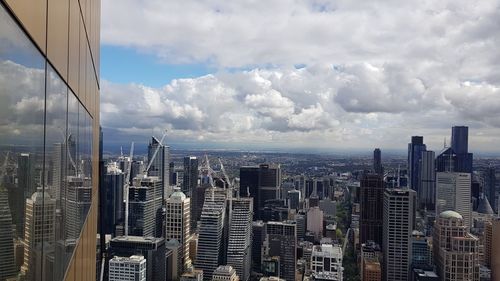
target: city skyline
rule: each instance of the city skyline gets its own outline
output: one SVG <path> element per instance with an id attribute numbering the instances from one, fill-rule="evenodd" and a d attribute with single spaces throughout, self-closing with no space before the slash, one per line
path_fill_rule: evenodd
<path id="1" fill-rule="evenodd" d="M 453 1 L 416 3 L 376 2 L 369 5 L 350 1 L 268 1 L 265 6 L 243 2 L 234 3 L 185 1 L 178 3 L 120 1 L 118 10 L 113 0 L 103 3 L 102 46 L 102 126 L 111 144 L 120 139 L 130 141 L 148 133 L 169 128 L 169 142 L 196 148 L 238 148 L 273 149 L 277 147 L 296 150 L 369 149 L 375 144 L 383 149 L 402 147 L 410 136 L 416 134 L 426 136 L 426 142 L 433 151 L 441 147 L 450 126 L 457 125 L 470 126 L 470 146 L 473 151 L 494 152 L 500 138 L 498 116 L 500 111 L 498 67 L 494 42 L 498 40 L 497 3 L 478 1 Z M 129 17 L 138 19 L 130 23 Z"/>

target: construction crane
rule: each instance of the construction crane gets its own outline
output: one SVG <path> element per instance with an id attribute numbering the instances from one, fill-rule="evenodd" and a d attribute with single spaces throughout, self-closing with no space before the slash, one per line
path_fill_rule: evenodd
<path id="1" fill-rule="evenodd" d="M 165 129 L 165 131 L 162 137 L 159 142 L 158 146 L 156 147 L 155 151 L 152 156 L 152 157 L 149 161 L 148 166 L 144 169 L 143 174 L 145 177 L 147 174 L 147 173 L 151 167 L 154 161 L 161 146 L 163 146 L 163 144 L 162 144 L 167 134 L 168 130 Z"/>
<path id="2" fill-rule="evenodd" d="M 128 237 L 128 233 L 129 229 L 128 225 L 129 209 L 129 188 L 131 184 L 130 182 L 131 164 L 133 158 L 134 148 L 134 142 L 131 143 L 130 154 L 130 162 L 127 168 L 125 176 L 124 192 L 125 194 L 125 237 Z"/>
<path id="3" fill-rule="evenodd" d="M 209 159 L 207 154 L 204 155 L 204 160 L 202 164 L 202 173 L 206 173 L 209 181 L 210 186 L 213 188 L 214 186 L 213 180 L 213 176 L 214 172 L 210 166 L 210 164 Z"/>
<path id="4" fill-rule="evenodd" d="M 226 182 L 228 187 L 230 188 L 228 189 L 232 189 L 232 184 L 228 175 L 227 174 L 223 164 L 220 157 L 219 156 L 218 160 L 220 164 L 221 170 L 223 174 L 223 175 L 225 178 L 225 182 Z"/>

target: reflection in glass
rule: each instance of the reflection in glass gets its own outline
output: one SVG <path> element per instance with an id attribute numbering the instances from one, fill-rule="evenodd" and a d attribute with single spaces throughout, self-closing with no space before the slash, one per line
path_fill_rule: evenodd
<path id="1" fill-rule="evenodd" d="M 79 238 L 91 204 L 91 186 L 92 118 L 64 82 L 50 66 L 0 4 L 0 280 L 10 279 L 19 280 L 62 280 Z"/>
<path id="2" fill-rule="evenodd" d="M 0 250 L 0 280 L 19 276 L 31 280 L 41 280 L 41 256 L 39 256 L 43 239 L 37 230 L 43 231 L 44 224 L 41 229 L 35 228 L 34 222 L 39 218 L 40 210 L 34 203 L 42 191 L 43 175 L 43 155 L 45 62 L 36 49 L 12 20 L 1 5 L 0 8 Z"/>

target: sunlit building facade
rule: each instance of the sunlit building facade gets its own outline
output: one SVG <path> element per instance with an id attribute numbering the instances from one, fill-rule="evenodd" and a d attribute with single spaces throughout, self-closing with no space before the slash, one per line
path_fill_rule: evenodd
<path id="1" fill-rule="evenodd" d="M 95 280 L 96 261 L 97 200 L 99 119 L 99 74 L 100 0 L 71 0 L 67 1 L 43 0 L 1 0 L 0 5 L 0 218 L 1 229 L 0 280 Z"/>

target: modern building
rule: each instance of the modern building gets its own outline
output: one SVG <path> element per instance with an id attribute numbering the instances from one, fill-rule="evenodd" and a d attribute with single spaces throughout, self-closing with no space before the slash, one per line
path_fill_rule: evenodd
<path id="1" fill-rule="evenodd" d="M 214 200 L 215 198 L 208 197 L 205 201 L 201 215 L 200 224 L 197 253 L 195 263 L 195 268 L 203 270 L 203 277 L 204 281 L 210 281 L 216 268 L 220 265 L 224 256 L 224 247 L 223 243 L 224 233 L 225 211 L 225 202 L 219 202 Z"/>
<path id="2" fill-rule="evenodd" d="M 254 216 L 257 220 L 262 218 L 262 211 L 264 208 L 267 200 L 280 199 L 281 173 L 280 165 L 262 164 L 258 166 L 244 167 L 240 167 L 240 196 L 247 197 L 254 197 Z"/>
<path id="3" fill-rule="evenodd" d="M 262 251 L 262 247 L 263 243 L 266 238 L 266 227 L 265 229 L 266 224 L 262 221 L 253 221 L 252 224 L 252 248 L 251 252 L 252 258 L 252 271 L 257 272 L 261 272 Z"/>
<path id="4" fill-rule="evenodd" d="M 192 193 L 196 188 L 198 184 L 198 167 L 199 163 L 197 158 L 193 156 L 184 157 L 183 163 L 184 165 L 183 175 L 182 192 L 185 194 L 189 197 L 192 197 Z"/>
<path id="5" fill-rule="evenodd" d="M 486 169 L 484 177 L 485 180 L 484 193 L 488 199 L 489 202 L 491 206 L 494 210 L 498 212 L 498 210 L 496 210 L 497 206 L 496 191 L 497 191 L 496 186 L 497 182 L 496 177 L 496 172 L 495 168 L 490 166 Z"/>
<path id="6" fill-rule="evenodd" d="M 472 173 L 473 154 L 468 152 L 468 126 L 453 126 L 452 129 L 451 143 L 451 147 L 456 156 L 454 167 L 454 172 Z"/>
<path id="7" fill-rule="evenodd" d="M 419 180 L 420 176 L 419 176 L 421 168 L 420 169 L 422 155 L 422 151 L 426 151 L 426 146 L 423 142 L 423 136 L 412 136 L 411 141 L 408 145 L 408 169 L 409 187 L 414 190 L 418 192 L 419 184 Z"/>
<path id="8" fill-rule="evenodd" d="M 381 154 L 381 150 L 378 148 L 377 147 L 374 151 L 373 166 L 374 173 L 378 174 L 382 176 L 383 176 L 384 172 L 384 169 L 382 165 Z"/>
<path id="9" fill-rule="evenodd" d="M 146 281 L 162 281 L 166 280 L 166 256 L 165 239 L 162 238 L 131 236 L 121 236 L 112 239 L 110 242 L 110 247 L 108 253 L 110 257 L 117 256 L 125 257 L 130 256 L 143 256 L 146 261 Z"/>
<path id="10" fill-rule="evenodd" d="M 44 244 L 53 244 L 55 240 L 55 230 L 56 200 L 51 198 L 47 192 L 40 191 L 35 193 L 26 201 L 24 241 L 24 261 L 21 267 L 21 277 L 30 280 L 38 279 L 38 276 L 43 276 L 42 270 L 43 264 L 47 258 L 48 253 L 44 253 Z"/>
<path id="11" fill-rule="evenodd" d="M 437 281 L 441 280 L 437 274 L 433 271 L 429 270 L 417 269 L 417 268 L 412 270 L 411 275 L 410 281 Z"/>
<path id="12" fill-rule="evenodd" d="M 419 165 L 420 167 L 419 178 L 418 182 L 419 182 L 418 194 L 417 195 L 420 209 L 435 210 L 435 199 L 436 183 L 435 160 L 435 155 L 434 151 L 422 151 L 422 154 Z"/>
<path id="13" fill-rule="evenodd" d="M 212 281 L 238 281 L 240 280 L 235 269 L 232 266 L 228 265 L 221 265 L 215 270 L 213 274 Z"/>
<path id="14" fill-rule="evenodd" d="M 470 280 L 475 281 L 479 281 L 479 239 L 468 232 L 468 228 L 462 215 L 457 212 L 449 210 L 440 213 L 434 225 L 433 236 L 433 257 L 440 280 L 447 281 Z"/>
<path id="15" fill-rule="evenodd" d="M 373 241 L 380 245 L 382 244 L 383 214 L 384 194 L 385 186 L 382 175 L 376 174 L 365 174 L 361 180 L 360 185 L 360 244 L 365 243 L 368 241 Z"/>
<path id="16" fill-rule="evenodd" d="M 298 210 L 300 207 L 300 202 L 301 194 L 299 190 L 294 189 L 287 192 L 287 201 L 288 199 L 287 206 L 290 208 L 288 209 Z"/>
<path id="17" fill-rule="evenodd" d="M 29 241 L 30 248 L 35 239 L 25 236 L 25 230 L 38 229 L 36 225 L 28 225 L 25 218 L 27 200 L 31 200 L 34 193 L 42 191 L 56 201 L 57 217 L 49 228 L 54 237 L 51 243 L 40 242 L 39 247 L 47 258 L 39 269 L 23 267 L 26 272 L 38 272 L 31 280 L 51 280 L 74 279 L 76 275 L 81 280 L 92 280 L 95 276 L 97 217 L 97 200 L 90 200 L 91 208 L 83 209 L 74 224 L 79 230 L 70 248 L 63 254 L 56 250 L 57 245 L 65 244 L 67 235 L 67 221 L 74 219 L 60 197 L 65 193 L 66 175 L 78 176 L 89 179 L 93 199 L 97 198 L 98 176 L 98 160 L 99 114 L 99 74 L 100 0 L 74 1 L 26 1 L 6 0 L 0 2 L 0 78 L 0 98 L 2 106 L 0 117 L 3 127 L 0 131 L 0 159 L 10 167 L 2 173 L 1 177 L 14 180 L 1 183 L 0 187 L 8 190 L 8 201 L 12 222 L 1 227 L 12 229 L 13 241 Z M 20 110 L 19 105 L 29 102 L 35 106 Z M 8 261 L 16 254 L 7 249 L 2 255 L 9 255 Z M 51 214 L 55 209 L 50 203 L 46 214 Z M 16 267 L 15 274 L 19 274 L 20 269 Z M 68 145 L 71 139 L 75 146 Z"/>
<path id="18" fill-rule="evenodd" d="M 463 216 L 465 225 L 470 228 L 472 221 L 471 184 L 471 174 L 467 173 L 447 172 L 438 172 L 436 175 L 436 212 L 439 214 L 445 211 L 452 210 L 458 212 Z"/>
<path id="19" fill-rule="evenodd" d="M 157 223 L 158 212 L 161 210 L 163 202 L 163 189 L 161 180 L 157 177 L 143 177 L 134 179 L 133 185 L 129 187 L 129 214 L 128 218 L 129 230 L 129 234 L 133 236 L 154 237 L 160 237 L 162 232 Z"/>
<path id="20" fill-rule="evenodd" d="M 253 198 L 231 198 L 229 205 L 230 210 L 229 213 L 229 234 L 227 252 L 227 265 L 232 266 L 242 281 L 247 281 L 250 277 L 252 262 L 252 228 Z"/>
<path id="21" fill-rule="evenodd" d="M 296 225 L 290 222 L 268 222 L 266 226 L 266 242 L 268 246 L 267 253 L 268 256 L 278 256 L 280 259 L 280 277 L 286 280 L 295 280 L 296 258 Z"/>
<path id="22" fill-rule="evenodd" d="M 129 257 L 122 257 L 116 256 L 112 258 L 109 262 L 109 281 L 146 281 L 146 259 L 142 256 L 133 255 Z"/>
<path id="23" fill-rule="evenodd" d="M 316 206 L 311 208 L 307 211 L 307 231 L 314 235 L 314 240 L 318 242 L 320 241 L 320 240 L 323 236 L 323 217 L 324 213 L 323 212 L 319 207 L 320 206 Z"/>
<path id="24" fill-rule="evenodd" d="M 105 169 L 106 171 L 104 175 L 102 175 L 102 187 L 104 195 L 104 205 L 100 215 L 100 219 L 104 220 L 103 228 L 100 233 L 109 234 L 116 236 L 118 235 L 116 231 L 118 226 L 123 226 L 124 222 L 124 199 L 123 195 L 124 183 L 124 174 L 118 167 L 117 163 L 108 163 Z"/>
<path id="25" fill-rule="evenodd" d="M 430 259 L 431 255 L 429 250 L 428 238 L 424 234 L 420 232 L 415 230 L 412 234 L 412 253 L 411 268 L 427 269 L 432 264 Z"/>
<path id="26" fill-rule="evenodd" d="M 334 280 L 338 280 L 339 281 L 343 280 L 343 269 L 342 265 L 343 255 L 341 247 L 337 245 L 327 244 L 322 244 L 313 246 L 310 263 L 310 270 L 315 273 L 326 272 L 335 278 Z"/>
<path id="27" fill-rule="evenodd" d="M 14 238 L 12 226 L 12 220 L 11 211 L 9 206 L 7 190 L 2 186 L 0 184 L 0 249 L 3 249 L 0 252 L 0 280 L 5 280 L 15 276 L 17 272 L 16 266 L 16 262 L 14 248 Z"/>
<path id="28" fill-rule="evenodd" d="M 412 245 L 411 241 L 412 237 L 412 233 L 415 217 L 416 192 L 410 189 L 402 189 L 397 188 L 393 189 L 386 189 L 384 196 L 383 231 L 384 272 L 384 277 L 386 281 L 399 281 L 408 279 L 411 263 Z"/>
<path id="29" fill-rule="evenodd" d="M 150 165 L 149 169 L 147 172 L 147 176 L 154 177 L 158 177 L 161 182 L 161 185 L 163 190 L 162 195 L 169 188 L 170 184 L 170 165 L 169 167 L 170 159 L 170 147 L 160 142 L 157 138 L 153 136 L 150 143 L 148 145 L 148 165 Z M 165 195 L 163 195 L 163 199 L 166 199 Z"/>
<path id="30" fill-rule="evenodd" d="M 178 261 L 178 263 L 183 271 L 187 270 L 191 265 L 189 254 L 189 243 L 191 234 L 190 231 L 190 198 L 187 198 L 186 195 L 177 189 L 171 195 L 166 201 L 165 207 L 166 213 L 165 220 L 165 238 L 168 242 L 173 239 L 177 240 L 181 245 L 181 249 Z"/>

